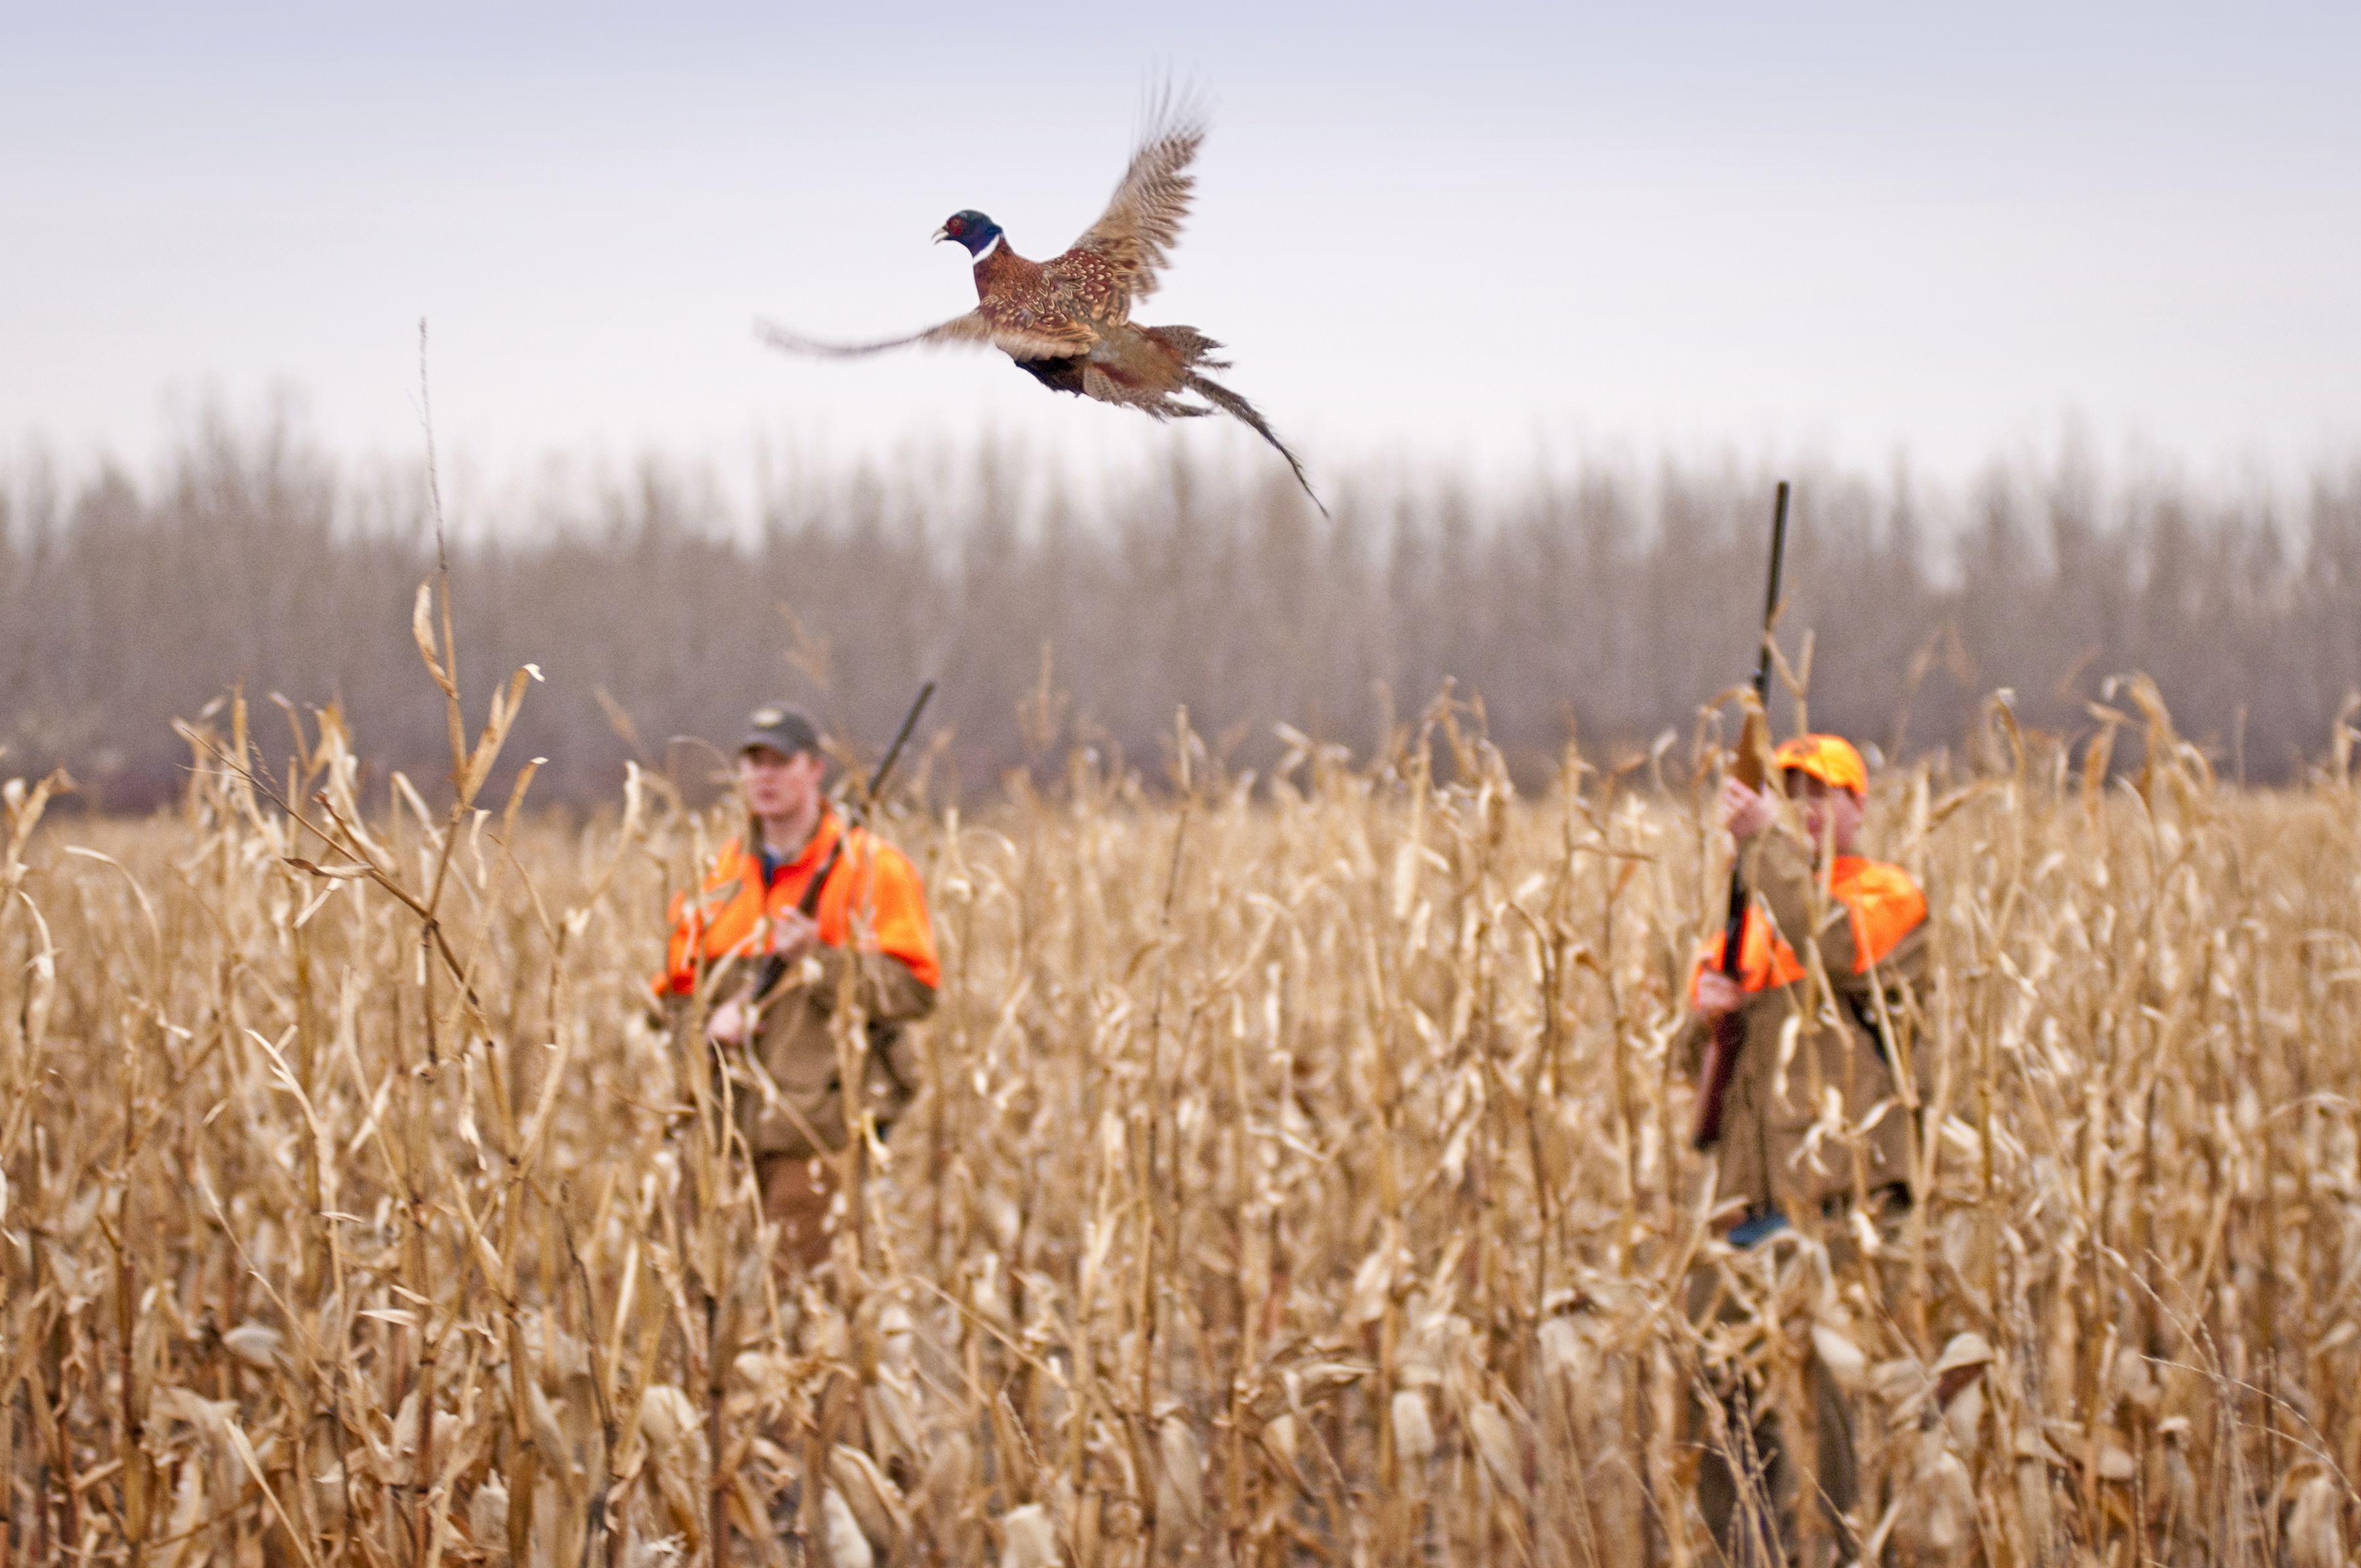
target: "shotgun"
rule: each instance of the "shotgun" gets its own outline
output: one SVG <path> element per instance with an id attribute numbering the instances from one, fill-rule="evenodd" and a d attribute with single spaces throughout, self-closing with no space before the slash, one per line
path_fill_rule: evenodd
<path id="1" fill-rule="evenodd" d="M 1752 684 L 1755 700 L 1746 718 L 1746 727 L 1733 771 L 1741 781 L 1757 789 L 1763 784 L 1760 759 L 1765 749 L 1755 731 L 1763 723 L 1773 663 L 1772 634 L 1779 607 L 1782 569 L 1790 488 L 1784 478 L 1776 486 L 1768 581 L 1757 669 Z M 1703 1150 L 1719 1138 L 1725 1099 L 1744 1040 L 1742 1008 L 1718 1018 L 1700 1077 L 1693 1126 L 1692 1145 Z M 1736 981 L 1741 976 L 1744 927 L 1750 899 L 1742 875 L 1742 854 L 1733 854 L 1720 967 L 1723 975 Z"/>
<path id="2" fill-rule="evenodd" d="M 886 752 L 872 773 L 859 801 L 849 810 L 847 822 L 822 864 L 814 872 L 798 901 L 797 911 L 807 919 L 816 917 L 821 895 L 842 854 L 852 831 L 879 795 L 937 686 L 933 679 L 923 683 Z M 785 977 L 786 965 L 775 953 L 765 959 L 751 995 L 759 1001 L 771 993 Z"/>

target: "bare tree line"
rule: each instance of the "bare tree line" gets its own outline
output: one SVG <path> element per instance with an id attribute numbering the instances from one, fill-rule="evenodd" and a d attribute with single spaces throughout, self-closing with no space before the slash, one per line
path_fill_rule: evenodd
<path id="1" fill-rule="evenodd" d="M 697 472 L 652 464 L 592 493 L 456 521 L 451 560 L 472 696 L 528 661 L 544 671 L 509 754 L 547 757 L 536 798 L 609 797 L 630 754 L 660 763 L 676 735 L 728 743 L 751 704 L 785 694 L 874 745 L 922 677 L 939 677 L 938 766 L 973 788 L 1087 742 L 1154 766 L 1183 704 L 1194 728 L 1246 766 L 1268 756 L 1278 722 L 1367 753 L 1447 681 L 1484 703 L 1489 733 L 1521 773 L 1540 776 L 1571 734 L 1591 748 L 1644 745 L 1747 667 L 1772 475 L 1741 463 L 1596 461 L 1510 485 L 1347 475 L 1328 524 L 1266 473 L 1180 460 L 1094 496 L 1003 443 L 905 466 L 815 466 L 772 481 L 749 517 L 734 515 Z M 2013 687 L 2025 723 L 2072 732 L 2110 674 L 2142 669 L 2224 767 L 2274 780 L 2323 749 L 2346 693 L 2361 685 L 2361 464 L 2314 472 L 2301 494 L 2221 494 L 2174 477 L 2108 482 L 2072 453 L 2040 463 L 1997 464 L 1961 489 L 1824 469 L 1798 471 L 1785 643 L 1811 631 L 1814 718 L 1895 751 L 1956 742 L 1993 688 Z M 170 797 L 186 752 L 170 726 L 239 683 L 253 701 L 342 702 L 368 755 L 433 779 L 446 744 L 409 640 L 409 605 L 434 554 L 422 487 L 349 471 L 281 423 L 244 429 L 213 418 L 191 432 L 151 477 L 110 466 L 65 480 L 27 463 L 0 476 L 0 740 L 9 773 L 66 764 L 98 805 L 133 809 Z"/>

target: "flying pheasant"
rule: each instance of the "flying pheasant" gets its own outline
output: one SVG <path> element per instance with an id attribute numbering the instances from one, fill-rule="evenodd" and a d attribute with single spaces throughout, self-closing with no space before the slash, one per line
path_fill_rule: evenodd
<path id="1" fill-rule="evenodd" d="M 997 347 L 1045 387 L 1142 411 L 1159 421 L 1224 411 L 1255 430 L 1285 458 L 1307 495 L 1325 513 L 1299 461 L 1249 401 L 1203 373 L 1230 367 L 1211 354 L 1222 346 L 1191 326 L 1145 326 L 1130 320 L 1131 305 L 1153 293 L 1187 214 L 1195 178 L 1187 170 L 1205 136 L 1198 115 L 1167 101 L 1158 108 L 1106 209 L 1067 251 L 1043 263 L 1027 259 L 1010 248 L 1001 227 L 982 213 L 966 209 L 948 218 L 932 238 L 959 242 L 972 254 L 979 305 L 965 314 L 908 336 L 862 344 L 823 343 L 768 323 L 757 323 L 765 341 L 788 352 L 840 357 L 867 355 L 911 345 Z"/>

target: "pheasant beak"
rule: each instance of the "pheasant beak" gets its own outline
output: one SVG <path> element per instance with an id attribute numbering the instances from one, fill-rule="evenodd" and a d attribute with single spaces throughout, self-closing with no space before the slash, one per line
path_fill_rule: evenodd
<path id="1" fill-rule="evenodd" d="M 950 234 L 946 225 L 939 228 L 930 236 L 930 241 L 939 243 L 952 237 Z"/>

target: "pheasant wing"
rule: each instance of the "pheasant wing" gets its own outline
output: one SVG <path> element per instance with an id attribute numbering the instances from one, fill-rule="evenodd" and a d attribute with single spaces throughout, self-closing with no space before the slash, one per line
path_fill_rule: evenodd
<path id="1" fill-rule="evenodd" d="M 1202 115 L 1194 106 L 1166 97 L 1155 106 L 1141 142 L 1102 216 L 1076 240 L 1074 249 L 1091 251 L 1108 263 L 1133 299 L 1143 299 L 1153 293 L 1187 216 L 1195 178 L 1188 170 L 1206 134 Z"/>
<path id="2" fill-rule="evenodd" d="M 1094 337 L 1088 330 L 1071 323 L 1019 324 L 995 319 L 979 309 L 917 333 L 884 340 L 848 344 L 816 339 L 766 322 L 756 322 L 757 334 L 773 346 L 790 353 L 824 357 L 858 357 L 906 346 L 952 346 L 997 347 L 1017 361 L 1065 357 L 1087 352 Z"/>

